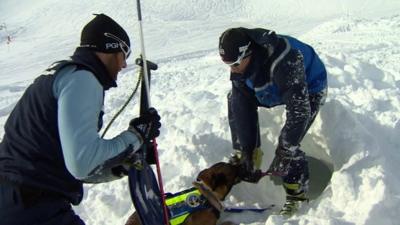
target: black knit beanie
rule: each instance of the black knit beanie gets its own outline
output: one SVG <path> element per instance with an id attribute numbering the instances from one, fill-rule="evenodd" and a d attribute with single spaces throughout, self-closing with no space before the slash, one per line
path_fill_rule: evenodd
<path id="1" fill-rule="evenodd" d="M 92 50 L 105 53 L 112 53 L 121 52 L 120 43 L 122 41 L 130 47 L 130 41 L 128 36 L 125 30 L 116 22 L 111 18 L 104 14 L 94 14 L 95 18 L 85 25 L 81 33 L 81 39 L 79 47 L 92 49 Z M 106 35 L 106 33 L 110 34 L 112 35 Z M 113 38 L 109 36 L 115 36 Z"/>
<path id="2" fill-rule="evenodd" d="M 219 53 L 223 61 L 232 62 L 236 61 L 241 54 L 240 48 L 249 44 L 250 40 L 246 33 L 242 31 L 242 28 L 230 28 L 222 33 L 219 39 Z"/>

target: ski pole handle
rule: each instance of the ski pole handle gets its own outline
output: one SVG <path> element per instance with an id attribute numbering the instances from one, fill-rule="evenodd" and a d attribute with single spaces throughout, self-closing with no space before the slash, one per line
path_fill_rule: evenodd
<path id="1" fill-rule="evenodd" d="M 158 65 L 155 63 L 151 61 L 147 60 L 147 66 L 148 66 L 150 70 L 156 70 L 158 69 Z M 135 61 L 136 65 L 143 67 L 143 62 L 142 58 L 137 58 Z"/>

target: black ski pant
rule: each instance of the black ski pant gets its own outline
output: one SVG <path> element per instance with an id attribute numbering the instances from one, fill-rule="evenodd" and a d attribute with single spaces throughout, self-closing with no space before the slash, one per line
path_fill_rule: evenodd
<path id="1" fill-rule="evenodd" d="M 253 150 L 261 145 L 257 108 L 260 106 L 252 93 L 247 90 L 243 85 L 243 87 L 232 85 L 232 90 L 228 95 L 228 118 L 231 131 L 232 143 L 234 149 L 243 151 L 252 152 Z M 289 172 L 287 176 L 282 177 L 283 183 L 294 184 L 299 184 L 301 189 L 306 192 L 308 190 L 309 172 L 308 163 L 306 159 L 305 154 L 302 150 L 298 149 L 297 152 L 297 160 L 292 161 Z M 310 110 L 311 116 L 303 135 L 300 140 L 303 138 L 314 121 L 319 111 L 320 106 L 324 104 L 327 95 L 327 91 L 326 89 L 322 91 L 314 94 L 309 94 Z M 291 191 L 286 190 L 289 195 Z M 235 106 L 235 110 L 231 109 Z M 234 106 L 233 104 L 239 104 Z M 241 137 L 239 142 L 239 136 Z"/>
<path id="2" fill-rule="evenodd" d="M 287 176 L 282 177 L 283 182 L 286 184 L 298 184 L 300 189 L 295 190 L 288 188 L 284 185 L 286 193 L 292 195 L 296 194 L 300 192 L 307 192 L 309 187 L 308 188 L 309 178 L 309 171 L 308 162 L 305 154 L 301 149 L 297 149 L 296 156 L 297 160 L 293 160 L 290 164 L 290 168 Z M 313 123 L 319 111 L 321 105 L 325 104 L 326 94 L 326 90 L 315 94 L 310 94 L 309 99 L 311 110 L 311 117 L 303 135 L 300 139 L 303 139 L 308 130 Z"/>
<path id="3" fill-rule="evenodd" d="M 7 182 L 2 182 L 0 179 L 0 225 L 80 225 L 85 225 L 83 221 L 73 211 L 70 203 L 62 197 L 56 194 L 48 193 L 32 188 L 14 184 Z"/>

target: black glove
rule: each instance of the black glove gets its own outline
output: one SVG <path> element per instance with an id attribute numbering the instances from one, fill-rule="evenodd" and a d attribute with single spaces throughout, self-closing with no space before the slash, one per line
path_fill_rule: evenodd
<path id="1" fill-rule="evenodd" d="M 160 122 L 160 117 L 158 114 L 157 110 L 153 108 L 149 108 L 144 114 L 137 118 L 131 120 L 129 126 L 129 130 L 140 135 L 144 142 L 144 143 L 148 143 L 153 139 L 159 136 L 160 132 L 161 123 Z"/>
<path id="2" fill-rule="evenodd" d="M 292 161 L 297 160 L 298 160 L 303 157 L 304 157 L 304 153 L 300 150 L 298 146 L 293 146 L 289 147 L 283 146 L 279 144 L 275 152 L 275 156 L 268 170 L 268 172 L 272 174 L 272 175 L 281 176 L 287 176 L 291 168 Z"/>
<path id="3" fill-rule="evenodd" d="M 251 154 L 246 152 L 242 152 L 241 159 L 239 177 L 244 181 L 252 183 L 257 183 L 262 177 L 262 173 L 260 169 L 256 170 L 254 167 L 254 163 Z"/>

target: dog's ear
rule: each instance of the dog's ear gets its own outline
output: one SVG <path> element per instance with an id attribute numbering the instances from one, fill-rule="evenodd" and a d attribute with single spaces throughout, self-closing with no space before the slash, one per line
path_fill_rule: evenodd
<path id="1" fill-rule="evenodd" d="M 223 186 L 227 185 L 228 181 L 227 183 L 227 178 L 225 174 L 223 173 L 215 173 L 217 174 L 213 174 L 213 178 L 212 181 L 213 179 L 212 189 L 215 190 L 215 188 L 222 186 Z"/>
<path id="2" fill-rule="evenodd" d="M 225 174 L 221 172 L 213 166 L 200 172 L 198 176 L 197 175 L 197 180 L 201 180 L 202 181 L 209 187 L 213 190 L 215 190 L 216 187 L 223 185 L 225 185 L 227 181 L 226 180 Z"/>
<path id="3" fill-rule="evenodd" d="M 228 186 L 232 186 L 240 182 L 241 181 L 238 175 L 239 173 L 239 166 L 237 165 L 233 165 L 229 163 L 221 162 L 220 162 L 211 166 L 211 167 L 200 172 L 197 178 L 198 180 L 202 180 L 204 182 L 210 187 L 216 187 L 216 180 L 221 180 L 217 183 L 221 183 L 221 181 L 223 178 L 225 182 L 228 183 Z"/>
<path id="4" fill-rule="evenodd" d="M 213 173 L 211 176 L 211 179 L 209 184 L 208 184 L 210 188 L 214 191 L 216 187 L 217 187 L 222 184 L 223 184 L 222 179 L 221 181 L 221 176 L 222 175 Z"/>
<path id="5" fill-rule="evenodd" d="M 232 172 L 229 180 L 232 182 L 232 186 L 237 184 L 241 182 L 242 181 L 239 175 L 240 167 L 239 165 L 232 165 L 232 171 L 234 172 Z"/>
<path id="6" fill-rule="evenodd" d="M 220 167 L 219 172 L 223 174 L 225 177 L 226 183 L 228 186 L 232 186 L 240 182 L 241 180 L 239 176 L 240 165 L 233 165 L 229 163 L 222 163 L 224 164 L 220 164 Z"/>

